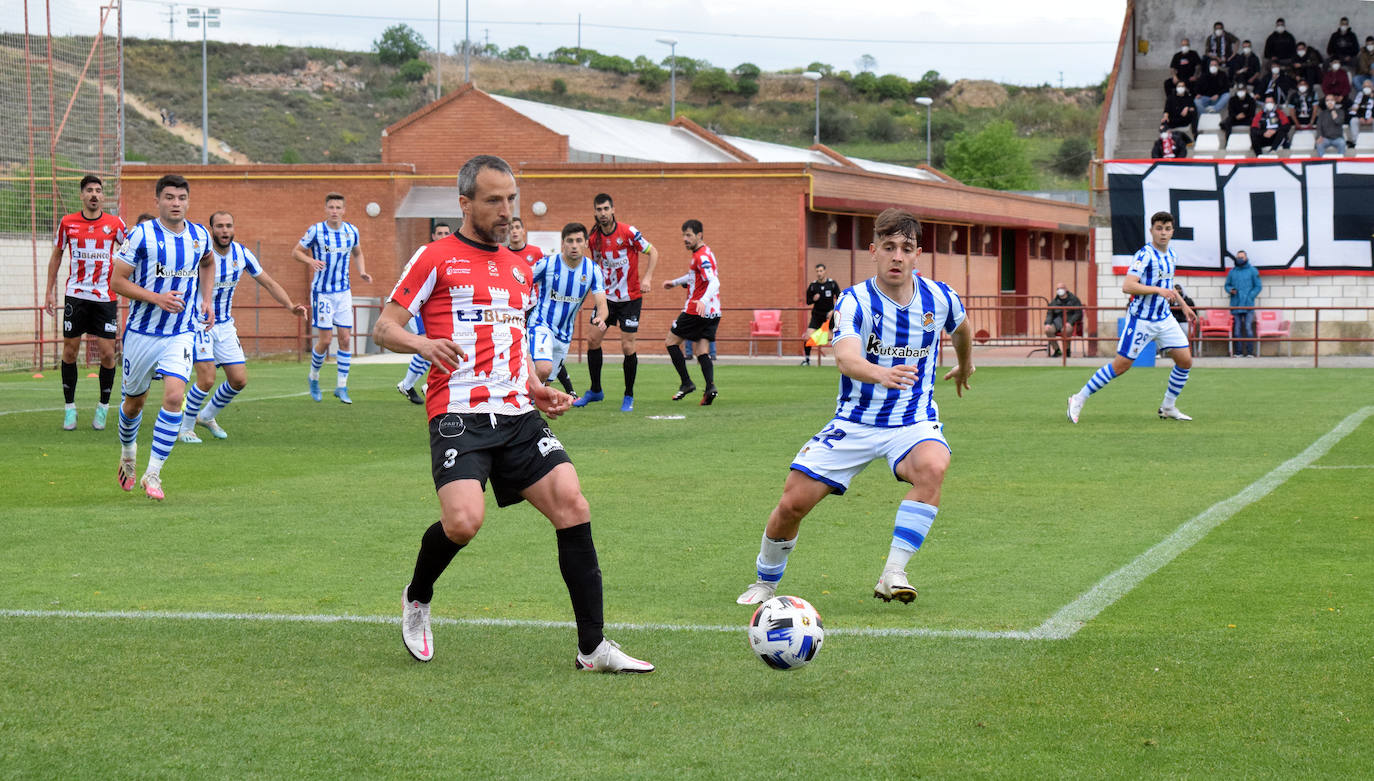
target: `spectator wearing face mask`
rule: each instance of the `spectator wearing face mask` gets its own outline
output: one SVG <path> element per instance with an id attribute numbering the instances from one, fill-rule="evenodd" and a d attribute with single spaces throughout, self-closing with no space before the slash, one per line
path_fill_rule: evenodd
<path id="1" fill-rule="evenodd" d="M 1297 78 L 1306 80 L 1311 84 L 1320 82 L 1322 76 L 1324 61 L 1321 54 L 1304 42 L 1299 42 L 1297 46 L 1296 57 L 1293 68 Z"/>
<path id="2" fill-rule="evenodd" d="M 1194 100 L 1197 113 L 1219 113 L 1223 114 L 1231 96 L 1229 75 L 1221 68 L 1219 60 L 1212 58 L 1196 83 Z"/>
<path id="3" fill-rule="evenodd" d="M 1188 137 L 1181 132 L 1173 130 L 1166 127 L 1161 127 L 1160 136 L 1154 143 L 1151 153 L 1151 159 L 1181 159 L 1187 157 L 1187 151 Z"/>
<path id="4" fill-rule="evenodd" d="M 1221 123 L 1221 129 L 1229 137 L 1233 127 L 1248 128 L 1254 118 L 1257 108 L 1256 100 L 1249 89 L 1243 85 L 1238 85 L 1229 102 L 1226 114 Z"/>
<path id="5" fill-rule="evenodd" d="M 1286 113 L 1280 110 L 1274 99 L 1266 97 L 1263 108 L 1257 112 L 1252 122 L 1250 131 L 1253 151 L 1256 156 L 1282 148 L 1286 149 L 1290 147 L 1293 125 Z"/>
<path id="6" fill-rule="evenodd" d="M 1179 51 L 1175 53 L 1170 62 L 1171 77 L 1165 83 L 1166 96 L 1176 90 L 1177 85 L 1182 84 L 1187 86 L 1190 91 L 1200 74 L 1202 63 L 1200 55 L 1190 47 L 1189 38 L 1182 38 Z"/>
<path id="7" fill-rule="evenodd" d="M 1290 116 L 1298 129 L 1310 129 L 1315 126 L 1317 115 L 1320 110 L 1321 104 L 1315 93 L 1305 79 L 1300 79 L 1296 90 L 1290 94 L 1287 106 Z"/>
<path id="8" fill-rule="evenodd" d="M 1343 105 L 1348 107 L 1350 103 L 1351 83 L 1348 75 L 1338 60 L 1332 60 L 1322 78 L 1321 84 L 1323 95 L 1334 95 L 1341 101 Z"/>
<path id="9" fill-rule="evenodd" d="M 1244 40 L 1239 51 L 1226 61 L 1226 67 L 1233 82 L 1240 82 L 1250 86 L 1256 84 L 1261 75 L 1261 64 L 1259 58 L 1253 51 L 1250 40 Z"/>
<path id="10" fill-rule="evenodd" d="M 1352 88 L 1359 91 L 1365 84 L 1374 80 L 1374 36 L 1366 36 L 1365 45 L 1360 51 L 1356 59 L 1355 72 L 1352 78 Z"/>
<path id="11" fill-rule="evenodd" d="M 1190 136 L 1195 137 L 1197 126 L 1197 111 L 1193 98 L 1188 89 L 1182 82 L 1174 87 L 1174 94 L 1170 95 L 1166 101 L 1162 126 L 1172 129 L 1184 127 L 1189 128 Z"/>
<path id="12" fill-rule="evenodd" d="M 1315 145 L 1314 156 L 1321 157 L 1327 149 L 1334 149 L 1341 155 L 1345 154 L 1347 145 L 1344 133 L 1348 115 L 1334 96 L 1325 96 L 1324 101 L 1324 109 L 1317 114 L 1317 130 L 1318 138 Z"/>
<path id="13" fill-rule="evenodd" d="M 1063 344 L 1062 353 L 1065 357 L 1071 356 L 1070 339 L 1074 334 L 1078 324 L 1083 318 L 1082 302 L 1061 282 L 1056 289 L 1055 296 L 1051 301 L 1044 323 L 1044 333 L 1050 340 L 1047 350 L 1047 357 L 1059 357 L 1061 353 L 1059 345 L 1055 344 L 1054 339 L 1057 335 Z"/>
<path id="14" fill-rule="evenodd" d="M 1330 36 L 1327 46 L 1327 57 L 1332 60 L 1339 61 L 1343 65 L 1354 66 L 1360 49 L 1359 39 L 1351 28 L 1348 17 L 1341 17 L 1337 30 Z"/>
<path id="15" fill-rule="evenodd" d="M 1232 308 L 1233 324 L 1231 355 L 1238 356 L 1255 357 L 1255 316 L 1254 307 L 1257 296 L 1263 288 L 1258 271 L 1249 263 L 1247 253 L 1242 250 L 1236 253 L 1234 266 L 1227 274 L 1224 284 Z"/>
<path id="16" fill-rule="evenodd" d="M 1225 64 L 1236 52 L 1239 46 L 1237 37 L 1225 29 L 1221 20 L 1214 23 L 1212 35 L 1207 38 L 1204 47 L 1204 56 L 1209 59 L 1216 59 Z"/>
<path id="17" fill-rule="evenodd" d="M 1264 61 L 1278 60 L 1281 65 L 1291 65 L 1296 58 L 1296 42 L 1293 35 L 1286 30 L 1286 26 L 1283 18 L 1276 19 L 1274 32 L 1270 34 L 1266 40 L 1263 55 Z"/>
<path id="18" fill-rule="evenodd" d="M 1374 129 L 1374 83 L 1365 83 L 1350 110 L 1349 125 L 1352 143 L 1358 142 L 1359 137 L 1362 132 L 1369 132 Z"/>
<path id="19" fill-rule="evenodd" d="M 1269 73 L 1262 78 L 1257 90 L 1258 96 L 1275 99 L 1281 105 L 1286 103 L 1289 95 L 1296 87 L 1296 83 L 1286 70 L 1275 60 L 1270 63 Z"/>

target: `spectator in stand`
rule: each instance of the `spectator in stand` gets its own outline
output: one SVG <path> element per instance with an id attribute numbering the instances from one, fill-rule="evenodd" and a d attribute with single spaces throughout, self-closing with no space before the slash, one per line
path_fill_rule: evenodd
<path id="1" fill-rule="evenodd" d="M 1178 84 L 1184 84 L 1191 91 L 1201 74 L 1202 66 L 1202 61 L 1198 53 L 1192 50 L 1188 38 L 1183 38 L 1178 52 L 1174 54 L 1170 62 L 1171 77 L 1164 84 L 1166 95 L 1176 91 Z"/>
<path id="2" fill-rule="evenodd" d="M 1296 60 L 1296 42 L 1292 34 L 1286 31 L 1286 26 L 1283 18 L 1276 19 L 1274 32 L 1270 34 L 1266 40 L 1263 56 L 1265 61 L 1277 60 L 1283 65 L 1290 65 Z"/>
<path id="3" fill-rule="evenodd" d="M 1220 61 L 1214 58 L 1210 62 L 1196 83 L 1195 106 L 1199 115 L 1203 113 L 1215 113 L 1224 114 L 1226 106 L 1230 99 L 1230 82 L 1228 74 L 1222 69 Z"/>
<path id="4" fill-rule="evenodd" d="M 1261 64 L 1257 55 L 1253 53 L 1252 46 L 1250 40 L 1244 40 L 1239 51 L 1225 62 L 1232 81 L 1243 83 L 1252 88 L 1257 82 L 1261 74 Z"/>
<path id="5" fill-rule="evenodd" d="M 1356 59 L 1355 72 L 1352 78 L 1352 88 L 1359 91 L 1365 83 L 1374 81 L 1374 36 L 1367 36 L 1365 42 Z"/>
<path id="6" fill-rule="evenodd" d="M 1332 60 L 1327 71 L 1323 75 L 1321 84 L 1323 95 L 1334 95 L 1341 101 L 1344 106 L 1349 107 L 1351 99 L 1351 86 L 1349 76 L 1338 60 Z"/>
<path id="7" fill-rule="evenodd" d="M 1236 253 L 1234 266 L 1227 274 L 1224 285 L 1229 297 L 1229 303 L 1232 308 L 1233 325 L 1231 356 L 1255 357 L 1255 312 L 1253 308 L 1258 294 L 1262 291 L 1262 283 L 1258 271 L 1249 263 L 1247 253 L 1242 250 Z"/>
<path id="8" fill-rule="evenodd" d="M 1209 59 L 1215 59 L 1223 63 L 1227 63 L 1239 48 L 1239 41 L 1235 35 L 1225 30 L 1222 21 L 1216 21 L 1214 26 L 1212 35 L 1207 38 L 1204 47 L 1204 56 Z"/>
<path id="9" fill-rule="evenodd" d="M 1151 153 L 1151 159 L 1181 159 L 1187 157 L 1187 149 L 1188 139 L 1186 135 L 1179 131 L 1172 130 L 1166 127 L 1161 127 L 1159 139 L 1155 141 Z"/>
<path id="10" fill-rule="evenodd" d="M 1063 346 L 1062 356 L 1071 357 L 1070 340 L 1084 316 L 1081 300 L 1068 289 L 1066 284 L 1061 282 L 1057 287 L 1055 297 L 1051 299 L 1044 323 L 1044 334 L 1050 339 L 1046 357 L 1057 357 L 1061 355 L 1060 347 L 1055 342 L 1055 336 L 1059 337 Z"/>
<path id="11" fill-rule="evenodd" d="M 1343 65 L 1354 67 L 1360 48 L 1359 39 L 1351 28 L 1348 17 L 1341 17 L 1337 30 L 1329 38 L 1326 52 L 1329 59 L 1338 61 Z"/>
<path id="12" fill-rule="evenodd" d="M 1272 98 L 1281 105 L 1286 104 L 1289 94 L 1296 90 L 1296 84 L 1293 79 L 1276 60 L 1270 62 L 1269 74 L 1261 79 L 1257 91 L 1257 96 L 1265 98 Z"/>
<path id="13" fill-rule="evenodd" d="M 1325 108 L 1317 114 L 1317 129 L 1318 139 L 1315 146 L 1314 155 L 1321 158 L 1327 149 L 1335 149 L 1341 156 L 1345 154 L 1347 146 L 1344 134 L 1347 118 L 1347 113 L 1341 106 L 1335 96 L 1324 97 Z"/>
<path id="14" fill-rule="evenodd" d="M 1166 100 L 1163 124 L 1170 129 L 1188 127 L 1190 136 L 1195 137 L 1198 123 L 1198 113 L 1192 97 L 1184 83 L 1178 83 L 1174 89 L 1174 93 Z"/>
<path id="15" fill-rule="evenodd" d="M 1361 133 L 1374 130 L 1374 81 L 1364 85 L 1350 111 L 1349 125 L 1352 143 L 1357 143 Z"/>
<path id="16" fill-rule="evenodd" d="M 1297 56 L 1293 67 L 1294 73 L 1298 80 L 1305 80 L 1310 83 L 1320 83 L 1323 72 L 1324 61 L 1320 53 L 1313 48 L 1307 46 L 1306 42 L 1298 42 L 1297 47 Z"/>
<path id="17" fill-rule="evenodd" d="M 1222 132 L 1229 137 L 1233 127 L 1249 127 L 1256 113 L 1257 103 L 1250 89 L 1243 85 L 1237 85 L 1232 98 L 1229 102 L 1226 114 L 1221 123 Z"/>
<path id="18" fill-rule="evenodd" d="M 1287 105 L 1290 115 L 1298 129 L 1310 129 L 1316 125 L 1316 116 L 1320 110 L 1320 101 L 1316 96 L 1305 79 L 1300 79 L 1295 92 L 1291 94 Z"/>
<path id="19" fill-rule="evenodd" d="M 1252 121 L 1250 132 L 1253 152 L 1256 156 L 1282 148 L 1286 149 L 1290 147 L 1293 128 L 1292 122 L 1285 112 L 1279 110 L 1277 104 L 1273 98 L 1266 97 L 1263 107 L 1256 115 Z"/>

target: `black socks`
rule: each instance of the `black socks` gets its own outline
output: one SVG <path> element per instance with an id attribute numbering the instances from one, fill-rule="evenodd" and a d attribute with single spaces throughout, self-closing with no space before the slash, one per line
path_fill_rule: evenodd
<path id="1" fill-rule="evenodd" d="M 69 363 L 65 362 L 61 362 L 60 367 L 64 399 L 67 404 L 71 404 L 75 402 L 75 394 L 77 379 L 77 366 L 75 362 Z"/>
<path id="2" fill-rule="evenodd" d="M 589 522 L 569 528 L 556 531 L 560 570 L 569 592 L 577 627 L 579 652 L 589 654 L 594 651 L 604 637 L 603 594 L 601 574 Z"/>
<path id="3" fill-rule="evenodd" d="M 706 386 L 709 387 L 714 384 L 714 378 L 713 363 L 708 352 L 704 352 L 696 357 L 702 371 Z"/>
<path id="4" fill-rule="evenodd" d="M 671 359 L 673 365 L 679 374 L 682 387 L 691 384 L 690 378 L 687 370 L 686 361 L 682 350 L 679 345 L 672 345 L 667 347 L 667 351 Z"/>
<path id="5" fill-rule="evenodd" d="M 440 522 L 436 522 L 426 530 L 423 536 L 412 579 L 407 589 L 407 601 L 431 602 L 433 595 L 433 585 L 457 553 L 464 545 L 452 542 L 445 534 Z"/>
<path id="6" fill-rule="evenodd" d="M 603 359 L 603 352 L 601 348 L 588 349 L 587 357 L 590 379 L 590 385 L 589 392 L 594 393 L 602 391 L 601 378 Z"/>

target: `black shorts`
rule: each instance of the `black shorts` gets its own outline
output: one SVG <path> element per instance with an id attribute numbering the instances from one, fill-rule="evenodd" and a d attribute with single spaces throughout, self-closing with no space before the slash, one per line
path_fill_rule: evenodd
<path id="1" fill-rule="evenodd" d="M 85 334 L 107 339 L 116 339 L 118 328 L 118 318 L 117 301 L 97 301 L 67 296 L 64 307 L 63 338 L 77 338 Z"/>
<path id="2" fill-rule="evenodd" d="M 676 318 L 671 327 L 671 333 L 687 341 L 696 341 L 704 339 L 710 341 L 715 339 L 720 317 L 703 317 L 683 312 Z"/>
<path id="3" fill-rule="evenodd" d="M 444 413 L 429 420 L 432 470 L 436 490 L 450 482 L 465 479 L 477 479 L 485 489 L 489 477 L 498 506 L 504 507 L 523 501 L 521 493 L 562 463 L 571 463 L 561 443 L 538 412 L 532 411 L 519 416 L 501 415 Z"/>
<path id="4" fill-rule="evenodd" d="M 821 327 L 830 316 L 832 310 L 821 312 L 812 309 L 807 328 L 809 330 L 814 330 Z"/>
<path id="5" fill-rule="evenodd" d="M 606 324 L 608 328 L 613 325 L 617 325 L 622 333 L 634 333 L 638 331 L 642 305 L 642 298 L 637 298 L 632 300 L 620 302 L 616 301 L 608 301 L 608 315 L 606 319 Z"/>

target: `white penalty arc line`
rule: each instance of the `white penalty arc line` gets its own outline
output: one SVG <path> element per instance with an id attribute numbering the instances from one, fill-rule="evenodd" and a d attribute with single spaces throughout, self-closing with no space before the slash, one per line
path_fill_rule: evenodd
<path id="1" fill-rule="evenodd" d="M 1222 500 L 1180 526 L 1174 532 L 1123 567 L 1110 574 L 1035 629 L 1001 631 L 904 627 L 882 628 L 828 628 L 827 634 L 839 636 L 950 638 L 961 639 L 1065 640 L 1073 636 L 1088 622 L 1130 592 L 1146 578 L 1188 550 L 1213 529 L 1248 506 L 1262 499 L 1297 473 L 1312 464 L 1374 414 L 1374 405 L 1354 412 L 1302 452 L 1282 464 L 1229 499 Z M 83 611 L 0 609 L 0 618 L 232 621 L 323 624 L 344 623 L 369 624 L 397 624 L 401 620 L 395 616 L 382 616 L 143 611 Z M 546 629 L 576 628 L 574 622 L 512 619 L 432 617 L 431 622 L 438 625 Z M 738 633 L 743 625 L 689 625 L 660 623 L 607 623 L 607 630 Z"/>
<path id="2" fill-rule="evenodd" d="M 241 399 L 235 399 L 236 404 L 267 400 L 278 399 L 291 398 L 308 395 L 308 391 L 303 391 L 295 393 L 265 396 L 252 396 Z M 51 408 L 41 408 L 20 410 L 0 411 L 0 416 L 34 413 L 42 413 L 60 411 L 64 410 L 64 407 L 55 407 Z"/>

